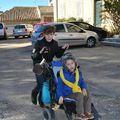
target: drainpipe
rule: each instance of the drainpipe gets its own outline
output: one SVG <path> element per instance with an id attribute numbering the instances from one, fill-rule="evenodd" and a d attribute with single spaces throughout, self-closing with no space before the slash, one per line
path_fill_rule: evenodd
<path id="1" fill-rule="evenodd" d="M 37 5 L 37 10 L 40 21 L 41 21 L 41 16 L 39 7 Z"/>
<path id="2" fill-rule="evenodd" d="M 58 23 L 58 0 L 56 0 L 56 17 Z"/>

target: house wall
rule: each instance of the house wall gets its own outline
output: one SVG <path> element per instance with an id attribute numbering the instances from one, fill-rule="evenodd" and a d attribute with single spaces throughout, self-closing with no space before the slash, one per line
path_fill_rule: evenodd
<path id="1" fill-rule="evenodd" d="M 67 18 L 74 17 L 78 19 L 81 18 L 85 19 L 83 20 L 86 21 L 92 24 L 94 24 L 94 0 L 74 0 L 74 3 L 73 0 L 50 0 L 49 5 L 53 5 L 54 11 L 53 9 L 54 13 L 54 21 L 57 21 L 57 19 Z"/>

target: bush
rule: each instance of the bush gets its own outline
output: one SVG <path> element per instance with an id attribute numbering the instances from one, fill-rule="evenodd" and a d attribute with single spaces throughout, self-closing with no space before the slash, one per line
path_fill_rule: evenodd
<path id="1" fill-rule="evenodd" d="M 66 21 L 69 22 L 76 22 L 76 18 L 72 17 L 71 17 Z"/>
<path id="2" fill-rule="evenodd" d="M 76 21 L 79 22 L 84 22 L 83 18 L 80 18 Z"/>
<path id="3" fill-rule="evenodd" d="M 84 21 L 83 18 L 79 18 L 77 21 L 76 18 L 72 17 L 71 17 L 67 19 L 64 18 L 56 20 L 59 22 L 83 22 Z"/>
<path id="4" fill-rule="evenodd" d="M 67 20 L 64 18 L 62 19 L 58 19 L 58 22 L 65 22 Z"/>

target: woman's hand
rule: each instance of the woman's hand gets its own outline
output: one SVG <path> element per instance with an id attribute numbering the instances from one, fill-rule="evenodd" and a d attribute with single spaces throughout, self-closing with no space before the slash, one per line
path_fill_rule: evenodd
<path id="1" fill-rule="evenodd" d="M 87 96 L 87 90 L 85 89 L 83 89 L 82 92 L 84 96 Z"/>
<path id="2" fill-rule="evenodd" d="M 40 51 L 40 54 L 44 53 L 48 53 L 48 51 L 47 47 L 43 47 Z"/>
<path id="3" fill-rule="evenodd" d="M 59 99 L 58 103 L 61 105 L 62 103 L 63 105 L 63 98 L 62 95 Z"/>
<path id="4" fill-rule="evenodd" d="M 62 46 L 62 49 L 68 49 L 69 48 L 69 44 L 64 44 L 66 45 Z"/>

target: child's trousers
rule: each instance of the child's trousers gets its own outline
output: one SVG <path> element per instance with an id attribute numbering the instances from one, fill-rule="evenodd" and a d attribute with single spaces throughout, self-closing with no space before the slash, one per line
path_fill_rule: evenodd
<path id="1" fill-rule="evenodd" d="M 65 98 L 69 98 L 77 100 L 76 101 L 76 112 L 79 114 L 83 114 L 89 112 L 91 113 L 91 98 L 89 93 L 87 90 L 87 96 L 83 96 L 83 94 L 81 93 L 74 93 L 70 95 L 66 96 L 63 97 Z"/>

